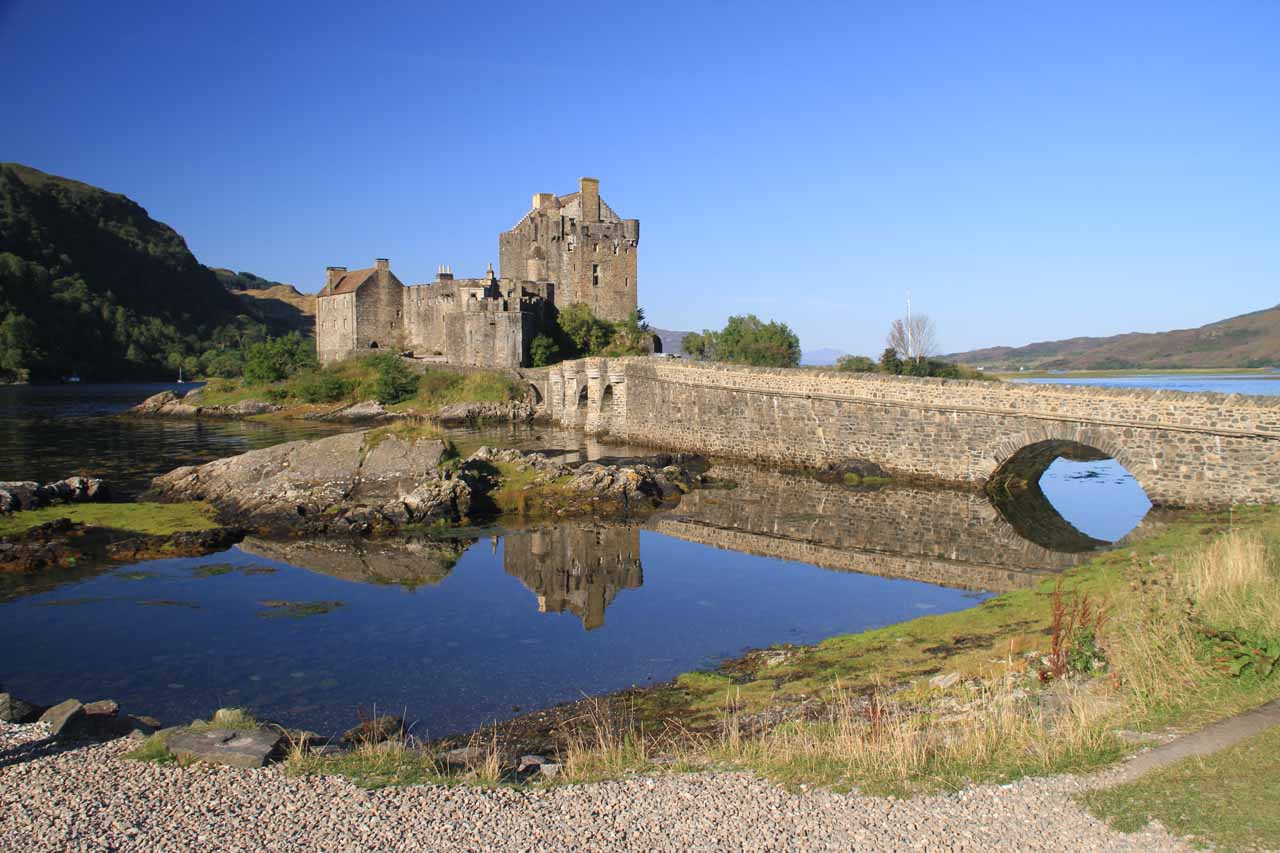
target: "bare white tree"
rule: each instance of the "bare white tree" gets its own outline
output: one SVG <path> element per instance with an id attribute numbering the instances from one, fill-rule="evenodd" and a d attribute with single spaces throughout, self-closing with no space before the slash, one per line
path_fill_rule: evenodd
<path id="1" fill-rule="evenodd" d="M 925 314 L 910 314 L 906 317 L 895 319 L 891 325 L 887 341 L 888 346 L 894 349 L 903 360 L 918 362 L 922 359 L 926 359 L 937 354 L 937 332 L 932 320 Z"/>

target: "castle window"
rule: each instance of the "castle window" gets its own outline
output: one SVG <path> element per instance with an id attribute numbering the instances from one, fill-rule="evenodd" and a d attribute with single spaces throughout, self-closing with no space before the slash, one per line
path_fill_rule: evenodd
<path id="1" fill-rule="evenodd" d="M 598 264 L 592 264 L 592 280 L 593 286 L 598 287 L 600 283 L 600 269 Z"/>

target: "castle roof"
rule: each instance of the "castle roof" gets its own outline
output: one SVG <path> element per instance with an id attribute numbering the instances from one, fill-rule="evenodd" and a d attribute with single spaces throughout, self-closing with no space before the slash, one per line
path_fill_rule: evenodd
<path id="1" fill-rule="evenodd" d="M 344 273 L 338 280 L 331 289 L 327 287 L 320 293 L 321 297 L 353 292 L 373 277 L 377 267 L 370 267 Z"/>
<path id="2" fill-rule="evenodd" d="M 581 192 L 574 192 L 555 198 L 560 207 L 559 212 L 561 216 L 577 219 L 582 219 Z M 600 216 L 602 222 L 622 222 L 621 217 L 607 205 L 604 199 L 600 197 Z M 518 228 L 524 221 L 537 213 L 538 209 L 531 209 L 521 218 L 511 230 Z"/>

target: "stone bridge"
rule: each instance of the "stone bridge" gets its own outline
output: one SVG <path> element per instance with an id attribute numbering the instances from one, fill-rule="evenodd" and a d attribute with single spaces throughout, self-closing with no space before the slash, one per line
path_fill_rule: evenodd
<path id="1" fill-rule="evenodd" d="M 1280 502 L 1280 398 L 1132 389 L 910 378 L 816 370 L 759 368 L 633 357 L 616 359 L 588 358 L 523 372 L 540 413 L 563 425 L 652 446 L 810 469 L 857 459 L 877 463 L 894 476 L 983 485 L 994 491 L 1023 488 L 1060 455 L 1080 460 L 1114 457 L 1132 473 L 1153 503 L 1170 507 Z"/>

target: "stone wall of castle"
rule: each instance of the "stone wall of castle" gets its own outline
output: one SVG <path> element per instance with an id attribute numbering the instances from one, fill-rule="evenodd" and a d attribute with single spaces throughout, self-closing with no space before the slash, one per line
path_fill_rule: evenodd
<path id="1" fill-rule="evenodd" d="M 898 475 L 979 484 L 1030 447 L 1053 441 L 1065 451 L 1078 444 L 1116 458 L 1133 474 L 1154 503 L 1179 506 L 1280 501 L 1280 399 L 1156 391 L 929 379 L 705 364 L 663 359 L 589 359 L 557 365 L 542 375 L 529 374 L 541 387 L 548 413 L 565 425 L 608 431 L 627 441 L 793 466 L 817 467 L 849 460 L 869 460 Z"/>
<path id="2" fill-rule="evenodd" d="M 322 364 L 338 361 L 352 353 L 356 346 L 356 294 L 352 292 L 316 299 L 316 328 L 317 356 Z"/>

